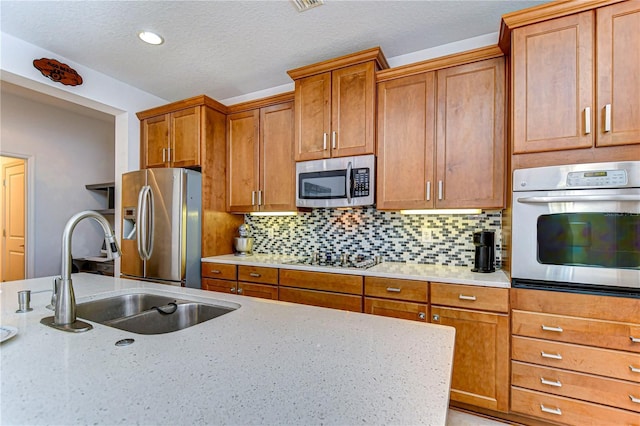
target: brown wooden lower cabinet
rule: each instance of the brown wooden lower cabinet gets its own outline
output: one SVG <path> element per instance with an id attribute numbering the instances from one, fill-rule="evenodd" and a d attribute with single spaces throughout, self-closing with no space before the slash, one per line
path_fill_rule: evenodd
<path id="1" fill-rule="evenodd" d="M 388 300 L 384 299 L 365 297 L 364 300 L 364 312 L 370 314 L 424 322 L 429 322 L 429 317 L 428 304 L 403 301 Z"/>
<path id="2" fill-rule="evenodd" d="M 517 387 L 511 387 L 511 399 L 512 411 L 519 413 L 544 419 L 551 422 L 572 425 L 598 425 L 603 426 L 612 425 L 638 425 L 640 420 L 638 413 L 573 399 L 525 389 Z"/>
<path id="3" fill-rule="evenodd" d="M 279 287 L 279 300 L 284 301 L 303 304 L 344 310 L 358 312 L 362 312 L 362 296 L 329 292 L 323 291 L 284 287 Z"/>
<path id="4" fill-rule="evenodd" d="M 274 300 L 278 300 L 278 287 L 274 285 L 258 284 L 238 281 L 237 285 L 237 289 L 236 293 L 240 295 Z"/>
<path id="5" fill-rule="evenodd" d="M 216 291 L 230 294 L 234 293 L 237 285 L 237 281 L 212 279 L 203 277 L 201 281 L 201 289 L 211 291 Z"/>
<path id="6" fill-rule="evenodd" d="M 431 305 L 431 317 L 433 323 L 451 326 L 456 329 L 456 334 L 452 381 L 450 399 L 455 401 L 506 413 L 509 408 L 509 314 L 503 314 L 437 306 Z"/>

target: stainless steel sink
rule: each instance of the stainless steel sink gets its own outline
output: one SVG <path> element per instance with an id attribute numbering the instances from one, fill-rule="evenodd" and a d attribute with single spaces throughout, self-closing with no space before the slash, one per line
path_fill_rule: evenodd
<path id="1" fill-rule="evenodd" d="M 240 305 L 226 306 L 146 293 L 130 293 L 77 304 L 76 311 L 77 317 L 127 331 L 140 334 L 160 334 L 178 331 L 223 315 L 237 309 Z"/>

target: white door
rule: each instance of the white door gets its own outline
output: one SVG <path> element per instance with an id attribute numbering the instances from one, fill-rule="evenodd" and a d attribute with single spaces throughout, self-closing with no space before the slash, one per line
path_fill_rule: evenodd
<path id="1" fill-rule="evenodd" d="M 17 159 L 13 161 L 2 161 L 2 168 L 3 187 L 2 196 L 2 267 L 1 271 L 2 281 L 8 281 L 25 279 L 25 270 L 26 266 L 25 259 L 25 214 L 26 198 L 25 161 Z"/>

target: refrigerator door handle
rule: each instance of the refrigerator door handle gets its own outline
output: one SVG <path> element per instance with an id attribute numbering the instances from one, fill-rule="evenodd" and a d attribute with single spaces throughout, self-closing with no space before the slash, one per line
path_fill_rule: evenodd
<path id="1" fill-rule="evenodd" d="M 143 245 L 143 241 L 146 237 L 145 233 L 144 218 L 144 208 L 145 202 L 144 195 L 146 186 L 142 186 L 140 190 L 138 196 L 137 210 L 136 221 L 136 237 L 137 249 L 139 257 L 144 260 L 145 258 L 145 254 Z"/>
<path id="2" fill-rule="evenodd" d="M 154 245 L 154 200 L 153 193 L 150 186 L 147 186 L 147 194 L 146 192 L 147 200 L 147 217 L 146 230 L 149 234 L 147 241 L 147 246 L 146 250 L 147 256 L 147 260 L 152 256 Z"/>
<path id="3" fill-rule="evenodd" d="M 141 259 L 146 260 L 150 258 L 153 245 L 153 222 L 152 218 L 153 214 L 153 200 L 150 186 L 147 185 L 142 187 L 139 193 L 138 198 L 137 227 L 137 246 L 139 255 Z M 151 237 L 148 236 L 151 231 Z"/>

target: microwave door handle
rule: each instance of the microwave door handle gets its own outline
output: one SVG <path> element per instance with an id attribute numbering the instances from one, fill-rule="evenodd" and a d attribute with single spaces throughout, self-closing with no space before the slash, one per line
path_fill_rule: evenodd
<path id="1" fill-rule="evenodd" d="M 517 202 L 528 204 L 545 204 L 559 202 L 586 202 L 619 201 L 640 201 L 640 195 L 582 195 L 584 196 L 575 195 L 573 196 L 549 196 L 531 197 L 517 198 Z"/>
<path id="2" fill-rule="evenodd" d="M 347 169 L 346 183 L 346 187 L 347 203 L 351 205 L 352 183 L 352 162 L 348 162 Z"/>

